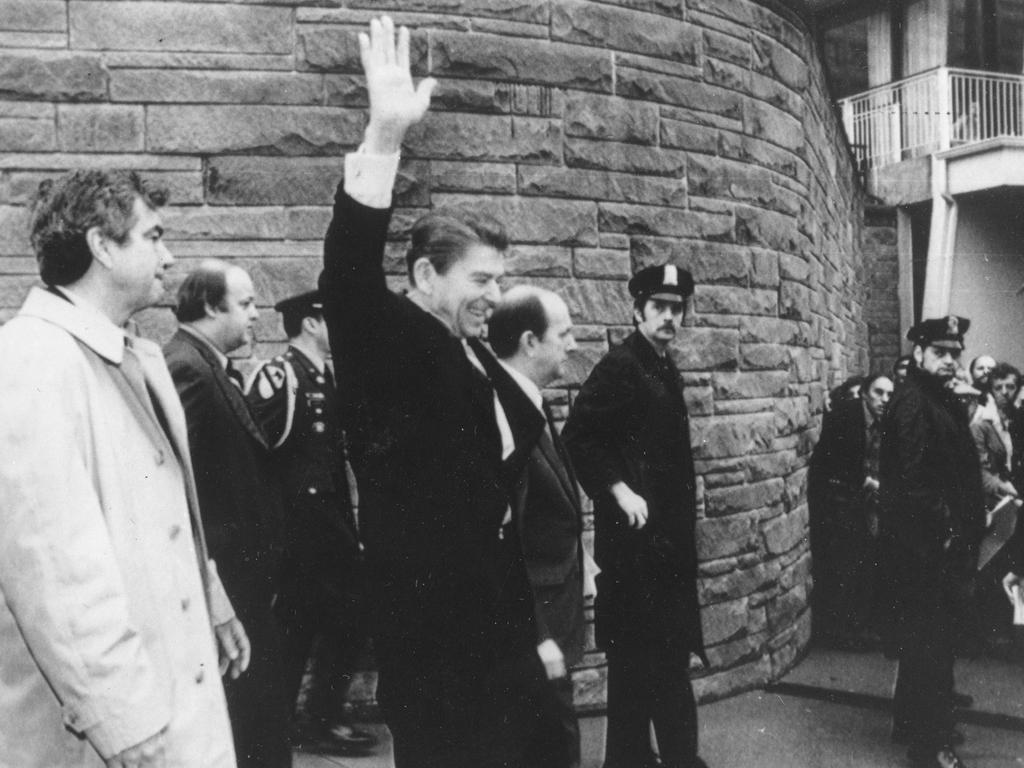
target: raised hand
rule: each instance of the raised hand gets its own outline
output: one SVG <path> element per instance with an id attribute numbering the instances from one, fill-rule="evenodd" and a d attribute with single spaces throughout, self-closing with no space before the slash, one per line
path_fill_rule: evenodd
<path id="1" fill-rule="evenodd" d="M 387 15 L 370 21 L 369 34 L 359 33 L 359 41 L 361 62 L 366 76 L 370 107 L 364 142 L 365 151 L 375 154 L 391 154 L 400 150 L 401 143 L 408 128 L 422 119 L 428 110 L 431 93 L 437 81 L 427 77 L 414 88 L 409 61 L 409 30 L 402 26 L 396 36 L 393 22 Z"/>

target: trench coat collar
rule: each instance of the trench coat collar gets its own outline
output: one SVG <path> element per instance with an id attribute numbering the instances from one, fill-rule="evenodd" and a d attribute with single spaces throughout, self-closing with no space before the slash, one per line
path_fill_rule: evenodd
<path id="1" fill-rule="evenodd" d="M 113 364 L 120 365 L 123 359 L 126 333 L 98 311 L 94 311 L 53 292 L 33 287 L 18 314 L 41 319 L 62 328 L 101 357 Z"/>

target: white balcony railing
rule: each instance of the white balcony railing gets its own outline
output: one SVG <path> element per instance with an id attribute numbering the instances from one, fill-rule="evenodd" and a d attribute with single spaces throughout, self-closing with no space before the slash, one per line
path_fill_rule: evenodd
<path id="1" fill-rule="evenodd" d="M 990 73 L 942 67 L 838 101 L 847 135 L 862 168 L 867 170 L 930 154 L 954 147 L 1000 137 L 1024 137 L 1024 76 Z"/>

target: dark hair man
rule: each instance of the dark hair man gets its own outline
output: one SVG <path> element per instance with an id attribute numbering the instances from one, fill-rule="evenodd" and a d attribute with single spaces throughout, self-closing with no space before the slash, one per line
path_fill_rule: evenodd
<path id="1" fill-rule="evenodd" d="M 870 622 L 876 587 L 878 518 L 877 503 L 879 468 L 880 427 L 893 391 L 893 382 L 883 374 L 872 374 L 862 379 L 861 398 L 837 402 L 823 424 L 821 436 L 810 462 L 808 481 L 808 495 L 814 576 L 814 625 L 816 639 L 841 647 L 861 647 L 870 641 Z"/>
<path id="2" fill-rule="evenodd" d="M 581 756 L 578 724 L 573 706 L 572 681 L 567 669 L 581 661 L 584 648 L 584 583 L 586 555 L 581 542 L 582 512 L 573 468 L 553 422 L 551 411 L 540 390 L 562 376 L 569 356 L 576 347 L 569 310 L 564 301 L 554 292 L 530 286 L 516 286 L 507 292 L 490 317 L 488 339 L 497 356 L 548 424 L 529 457 L 515 512 L 537 620 L 537 652 L 551 684 L 536 687 L 518 700 L 515 706 L 533 711 L 528 765 L 550 768 L 579 768 Z"/>
<path id="3" fill-rule="evenodd" d="M 689 676 L 690 656 L 697 655 L 706 663 L 697 594 L 696 487 L 688 419 L 679 374 L 668 352 L 681 327 L 687 299 L 695 290 L 691 274 L 673 264 L 642 269 L 630 281 L 636 331 L 599 361 L 582 387 L 563 433 L 584 489 L 595 502 L 596 558 L 600 569 L 595 615 L 598 643 L 608 658 L 608 715 L 605 768 L 621 768 L 656 764 L 648 732 L 653 721 L 662 762 L 673 768 L 703 765 L 697 755 L 697 711 Z"/>
<path id="4" fill-rule="evenodd" d="M 33 213 L 32 242 L 46 289 L 32 289 L 18 314 L 0 330 L 0 345 L 7 373 L 0 378 L 0 441 L 6 448 L 0 467 L 0 744 L 0 765 L 28 768 L 87 766 L 235 766 L 235 761 L 211 623 L 222 651 L 221 670 L 239 674 L 247 664 L 248 644 L 207 553 L 192 476 L 183 412 L 158 347 L 123 330 L 131 315 L 161 298 L 165 273 L 173 260 L 163 242 L 160 209 L 167 196 L 130 171 L 79 171 L 41 185 Z"/>
<path id="5" fill-rule="evenodd" d="M 353 505 L 354 486 L 349 483 L 337 390 L 327 360 L 330 355 L 329 336 L 318 291 L 308 291 L 280 301 L 274 308 L 280 313 L 290 343 L 284 353 L 261 365 L 249 383 L 247 395 L 255 417 L 270 442 L 281 473 L 286 513 L 285 559 L 281 586 L 274 609 L 283 627 L 288 702 L 296 703 L 308 659 L 313 651 L 313 674 L 304 705 L 309 722 L 301 741 L 317 751 L 360 755 L 377 743 L 374 736 L 342 722 L 348 687 L 359 656 L 366 648 L 360 545 Z"/>
<path id="6" fill-rule="evenodd" d="M 967 591 L 975 573 L 978 546 L 985 514 L 980 465 L 964 411 L 951 388 L 969 320 L 953 315 L 920 322 L 908 331 L 916 364 L 904 385 L 897 390 L 884 419 L 880 453 L 880 483 L 882 526 L 887 535 L 896 636 L 899 649 L 899 664 L 893 710 L 894 730 L 904 730 L 910 743 L 909 755 L 915 767 L 963 766 L 950 744 L 953 733 L 953 672 L 957 633 L 966 625 Z"/>
<path id="7" fill-rule="evenodd" d="M 407 129 L 426 115 L 433 80 L 425 80 L 414 89 L 409 68 L 409 34 L 386 18 L 371 20 L 369 35 L 360 35 L 360 51 L 369 94 L 369 119 L 360 151 L 346 156 L 344 184 L 336 195 L 333 219 L 327 233 L 320 287 L 334 358 L 338 363 L 352 463 L 359 483 L 361 526 L 372 586 L 380 700 L 393 737 L 397 767 L 518 765 L 508 755 L 500 698 L 505 675 L 538 666 L 531 610 L 517 617 L 515 609 L 532 606 L 509 508 L 517 465 L 543 427 L 543 420 L 514 384 L 519 403 L 503 399 L 494 378 L 509 377 L 477 340 L 499 297 L 506 239 L 497 221 L 472 211 L 436 212 L 413 227 L 409 292 L 401 297 L 387 289 L 383 261 L 398 154 Z M 520 584 L 525 594 L 510 594 Z"/>
<path id="8" fill-rule="evenodd" d="M 279 629 L 271 604 L 278 589 L 283 519 L 281 491 L 267 440 L 251 413 L 242 392 L 241 377 L 226 355 L 246 344 L 258 314 L 252 281 L 243 269 L 221 261 L 207 259 L 188 275 L 179 288 L 176 312 L 180 328 L 164 348 L 164 354 L 185 412 L 200 504 L 206 520 L 207 537 L 229 596 L 248 630 L 253 650 L 249 673 L 225 684 L 239 767 L 278 768 L 291 765 L 291 753 L 287 738 L 290 702 L 285 698 Z"/>

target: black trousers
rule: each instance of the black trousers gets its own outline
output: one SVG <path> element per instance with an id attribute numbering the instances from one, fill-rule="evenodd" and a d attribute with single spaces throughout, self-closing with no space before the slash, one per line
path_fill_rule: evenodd
<path id="1" fill-rule="evenodd" d="M 238 768 L 291 768 L 292 756 L 288 738 L 291 702 L 286 698 L 280 631 L 277 620 L 268 602 L 266 607 L 242 607 L 235 605 L 236 612 L 248 635 L 252 651 L 250 666 L 237 680 L 224 679 L 228 712 L 233 732 Z"/>
<path id="2" fill-rule="evenodd" d="M 607 651 L 608 669 L 607 723 L 605 768 L 641 768 L 648 763 L 653 764 L 654 756 L 650 741 L 650 726 L 653 722 L 661 759 L 667 768 L 691 768 L 698 764 L 697 709 L 687 668 L 683 666 L 689 659 L 667 665 L 659 655 L 632 648 L 615 648 Z"/>

